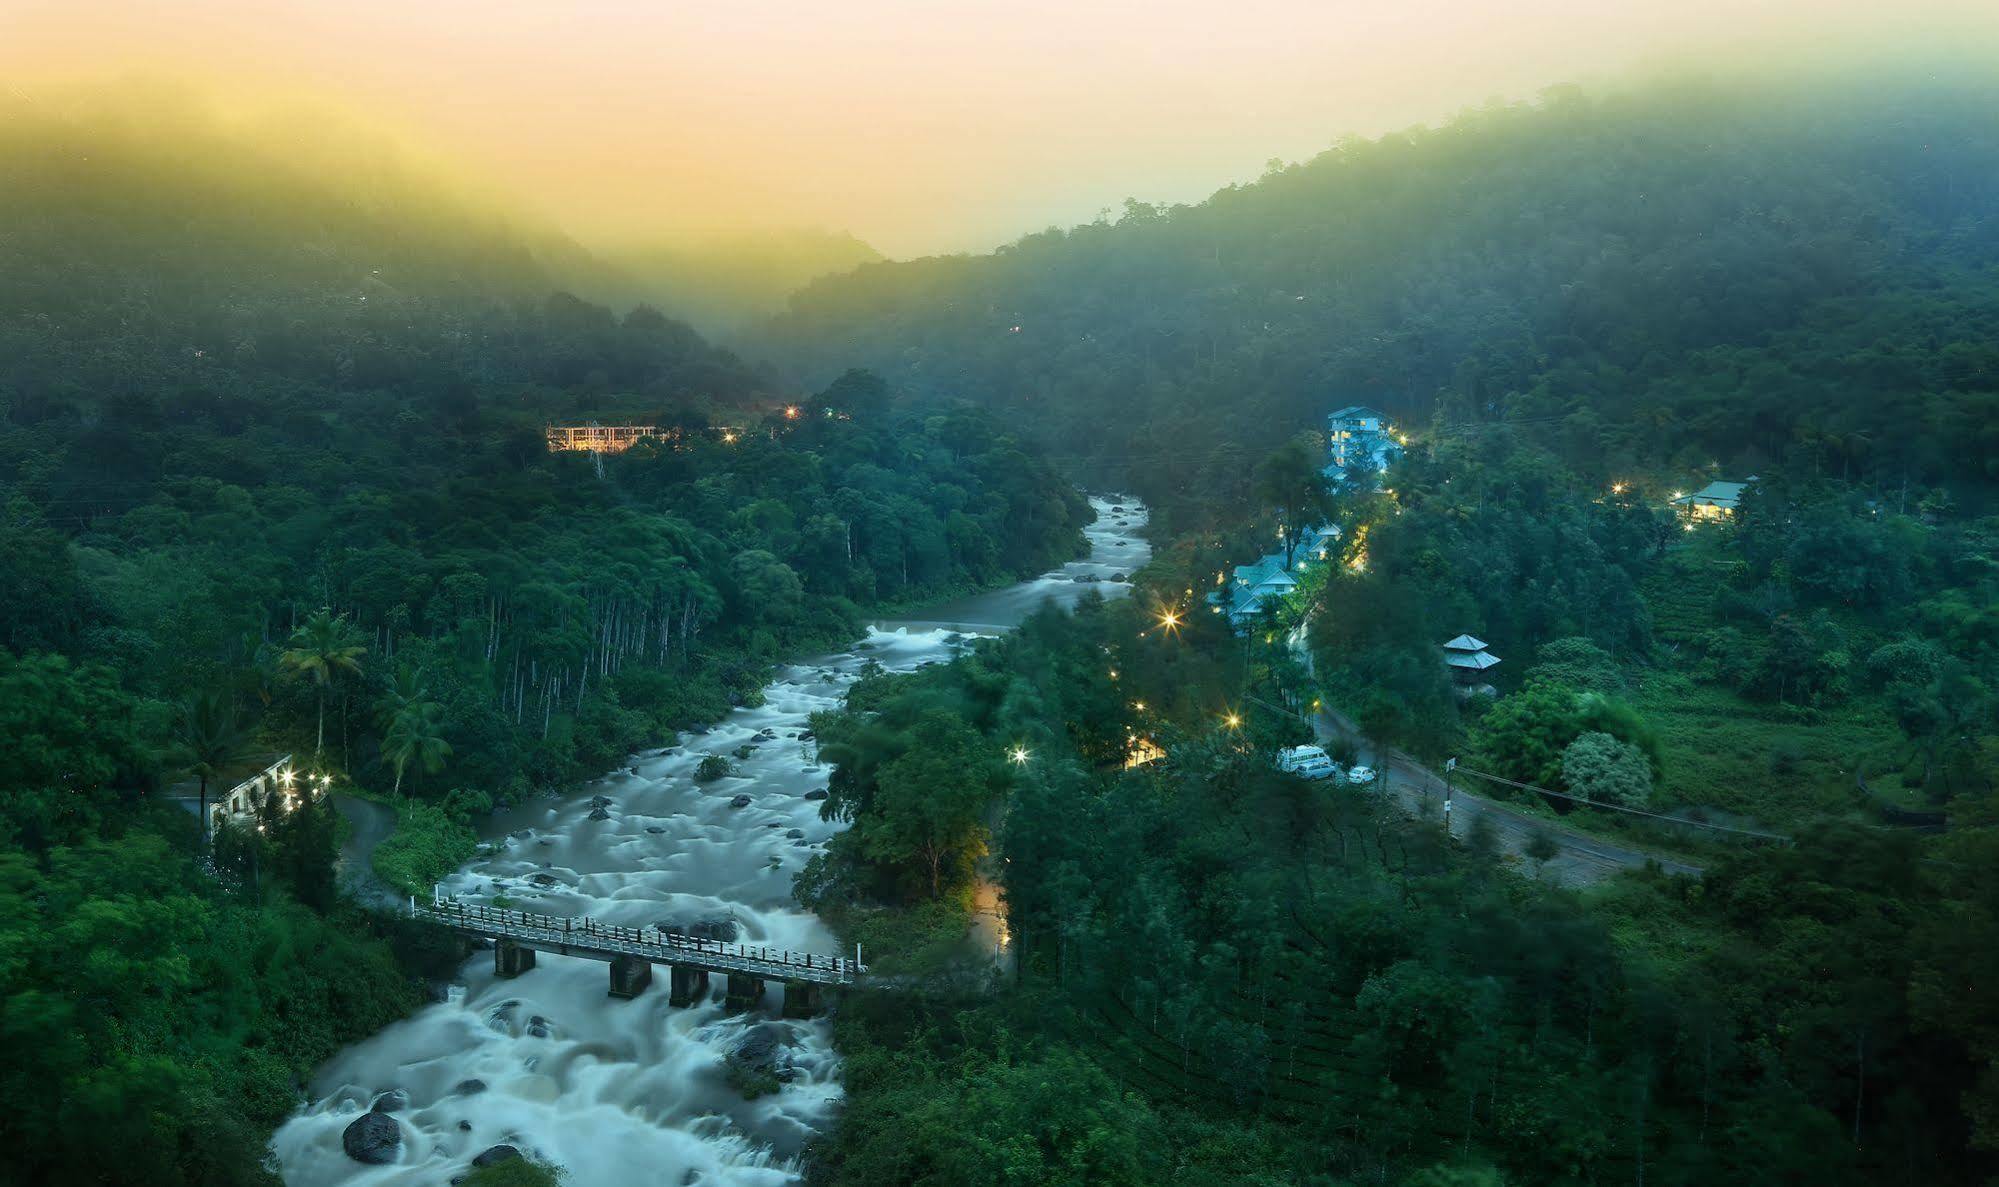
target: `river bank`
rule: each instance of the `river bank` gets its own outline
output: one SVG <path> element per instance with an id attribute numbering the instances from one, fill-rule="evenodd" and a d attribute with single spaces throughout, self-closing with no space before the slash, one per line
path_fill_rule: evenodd
<path id="1" fill-rule="evenodd" d="M 777 1018 L 775 993 L 755 1012 L 725 1014 L 719 998 L 674 1010 L 660 988 L 629 1001 L 607 998 L 605 965 L 545 955 L 533 972 L 515 980 L 495 979 L 489 955 L 468 960 L 450 1001 L 433 1005 L 329 1060 L 309 1086 L 312 1099 L 271 1141 L 275 1163 L 290 1184 L 432 1185 L 464 1172 L 474 1156 L 503 1143 L 569 1170 L 573 1182 L 764 1185 L 790 1182 L 805 1144 L 831 1120 L 840 1098 L 839 1067 L 826 1021 Z M 744 943 L 830 953 L 839 945 L 824 924 L 791 901 L 792 877 L 840 826 L 817 815 L 828 774 L 810 738 L 810 714 L 839 706 L 847 688 L 871 662 L 896 672 L 947 660 L 979 634 L 1006 630 L 1048 599 L 1067 604 L 1095 589 L 1116 597 L 1130 588 L 1118 579 L 1145 562 L 1143 508 L 1097 499 L 1088 555 L 1030 581 L 875 623 L 852 648 L 781 668 L 756 708 L 740 708 L 678 746 L 634 755 L 624 768 L 562 795 L 496 813 L 480 831 L 492 851 L 454 874 L 443 888 L 470 901 L 500 901 L 553 915 L 585 915 L 626 926 L 676 926 Z M 392 1161 L 368 1166 L 346 1154 L 341 1134 L 386 1093 L 397 1091 L 408 1101 L 396 1111 Z M 696 775 L 704 757 L 728 760 L 729 773 L 704 782 Z M 782 1087 L 747 1100 L 740 1086 L 747 1080 Z"/>

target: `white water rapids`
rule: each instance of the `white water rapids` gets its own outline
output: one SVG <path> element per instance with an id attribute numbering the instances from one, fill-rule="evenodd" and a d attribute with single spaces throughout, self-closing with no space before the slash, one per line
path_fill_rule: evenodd
<path id="1" fill-rule="evenodd" d="M 644 1184 L 753 1187 L 794 1182 L 803 1146 L 830 1122 L 842 1094 L 827 1021 L 781 1019 L 781 987 L 772 985 L 760 1010 L 725 1014 L 717 975 L 710 1000 L 682 1010 L 669 1007 L 666 968 L 636 1000 L 609 998 L 606 963 L 539 953 L 536 967 L 515 979 L 496 979 L 490 952 L 480 951 L 462 967 L 452 1001 L 432 1005 L 335 1056 L 313 1077 L 310 1103 L 278 1130 L 271 1143 L 276 1168 L 292 1187 L 436 1187 L 468 1172 L 472 1157 L 503 1143 L 566 1169 L 571 1185 Z M 869 659 L 900 672 L 949 658 L 967 636 L 1010 628 L 1047 599 L 1068 604 L 1092 588 L 1114 598 L 1130 589 L 1119 577 L 1146 561 L 1145 510 L 1134 502 L 1094 498 L 1099 519 L 1087 529 L 1091 555 L 1042 577 L 875 626 L 849 651 L 786 667 L 766 689 L 762 707 L 740 709 L 674 748 L 634 755 L 626 769 L 494 817 L 482 832 L 498 849 L 457 872 L 444 888 L 471 902 L 502 895 L 521 908 L 553 915 L 585 915 L 629 927 L 733 921 L 737 942 L 831 955 L 839 946 L 825 926 L 790 900 L 793 876 L 836 830 L 805 795 L 828 782 L 811 741 L 800 739 L 810 713 L 836 707 Z M 790 1078 L 778 1092 L 748 1102 L 727 1081 L 725 1059 L 752 1029 L 774 1028 Z M 395 1161 L 377 1166 L 354 1161 L 343 1150 L 342 1133 L 382 1092 L 406 1093 L 408 1104 L 391 1114 L 401 1137 Z M 756 747 L 731 776 L 699 784 L 693 770 L 705 754 L 732 756 L 744 744 Z M 599 796 L 607 819 L 590 819 Z"/>

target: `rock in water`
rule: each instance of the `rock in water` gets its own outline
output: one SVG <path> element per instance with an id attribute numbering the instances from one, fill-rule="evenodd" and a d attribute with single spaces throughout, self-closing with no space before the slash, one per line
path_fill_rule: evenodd
<path id="1" fill-rule="evenodd" d="M 723 942 L 734 942 L 738 935 L 738 923 L 732 915 L 690 921 L 684 920 L 669 920 L 657 925 L 658 930 L 665 935 Z"/>
<path id="2" fill-rule="evenodd" d="M 378 1094 L 372 1103 L 371 1111 L 379 1113 L 394 1113 L 409 1107 L 409 1095 L 404 1089 L 392 1088 Z"/>
<path id="3" fill-rule="evenodd" d="M 808 801 L 814 801 L 827 799 L 828 794 L 828 790 L 824 788 L 820 788 L 806 792 L 802 798 Z"/>
<path id="4" fill-rule="evenodd" d="M 342 1136 L 343 1149 L 349 1157 L 359 1162 L 376 1165 L 388 1164 L 397 1160 L 401 1142 L 400 1128 L 394 1119 L 386 1113 L 371 1111 L 360 1116 L 345 1129 Z"/>
<path id="5" fill-rule="evenodd" d="M 452 1090 L 453 1094 L 463 1096 L 472 1095 L 485 1091 L 487 1087 L 485 1081 L 475 1078 L 470 1078 L 457 1083 Z"/>
<path id="6" fill-rule="evenodd" d="M 726 1058 L 732 1083 L 750 1099 L 777 1090 L 783 1084 L 793 1079 L 794 1073 L 786 1046 L 786 1032 L 780 1027 L 766 1023 L 750 1028 Z"/>
<path id="7" fill-rule="evenodd" d="M 739 809 L 749 806 L 752 802 L 752 797 L 746 793 L 737 795 L 731 799 L 731 807 Z"/>
<path id="8" fill-rule="evenodd" d="M 610 819 L 610 814 L 605 807 L 600 806 L 592 809 L 587 818 L 594 821 L 602 821 Z"/>
<path id="9" fill-rule="evenodd" d="M 497 1144 L 487 1149 L 472 1159 L 472 1166 L 480 1168 L 523 1157 L 515 1146 L 508 1144 Z"/>

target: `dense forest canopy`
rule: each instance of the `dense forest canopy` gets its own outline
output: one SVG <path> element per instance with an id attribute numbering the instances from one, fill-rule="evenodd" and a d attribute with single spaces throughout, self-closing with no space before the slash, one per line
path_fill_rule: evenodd
<path id="1" fill-rule="evenodd" d="M 316 1063 L 414 1007 L 417 974 L 445 975 L 457 953 L 350 902 L 334 884 L 334 809 L 325 801 L 205 828 L 208 800 L 279 753 L 334 790 L 392 801 L 403 826 L 375 865 L 401 891 L 421 888 L 469 856 L 476 812 L 587 776 L 759 695 L 772 662 L 806 647 L 849 639 L 864 610 L 1035 574 L 1075 553 L 1089 508 L 1046 462 L 978 408 L 904 399 L 861 371 L 785 401 L 736 357 L 645 306 L 619 313 L 559 289 L 564 262 L 430 191 L 337 184 L 190 121 L 182 138 L 28 111 L 0 119 L 0 728 L 0 1013 L 1 1178 L 11 1182 L 270 1182 L 263 1146 Z M 550 451 L 545 424 L 651 424 L 657 433 L 614 457 Z"/>
<path id="2" fill-rule="evenodd" d="M 198 111 L 0 109 L 0 1016 L 0 1180 L 269 1183 L 263 1148 L 314 1064 L 408 1011 L 463 952 L 352 900 L 334 873 L 340 826 L 326 801 L 216 822 L 208 797 L 281 753 L 339 796 L 373 796 L 398 825 L 371 867 L 398 894 L 415 893 L 472 857 L 479 814 L 584 780 L 758 697 L 776 662 L 849 639 L 869 614 L 1038 574 L 1076 554 L 1091 511 L 1070 478 L 1135 489 L 1159 509 L 1136 597 L 1036 615 L 1017 633 L 899 678 L 871 670 L 799 740 L 830 766 L 822 812 L 843 826 L 794 885 L 799 900 L 880 962 L 837 1021 L 850 1110 L 809 1161 L 817 1183 L 1410 1183 L 1986 1182 L 1998 1147 L 1992 868 L 1999 815 L 1999 524 L 1990 515 L 1999 433 L 1999 132 L 1986 83 L 1875 78 L 1762 85 L 1666 85 L 1474 111 L 1441 127 L 1345 144 L 1202 202 L 1031 236 L 992 255 L 888 263 L 835 236 L 775 248 L 709 308 L 743 311 L 828 268 L 736 353 L 631 295 L 634 277 L 669 294 L 718 262 L 665 251 L 626 273 L 331 129 L 229 127 Z M 1535 834 L 1523 850 L 1395 806 L 1388 775 L 1454 757 Z M 1319 418 L 1351 403 L 1377 404 L 1413 432 L 1384 469 L 1322 475 Z M 1645 869 L 1577 889 L 1543 876 L 1567 843 L 1644 846 L 1700 879 Z M 1317 736 L 1344 767 L 1386 743 L 1379 785 L 1298 779 L 1271 752 Z M 1231 631 L 1231 567 L 1273 550 L 1296 587 Z M 1680 523 L 1663 497 L 1683 482 L 1757 473 L 1727 518 Z M 547 426 L 646 425 L 623 453 L 552 450 Z M 1476 633 L 1505 658 L 1476 688 L 1455 680 L 1437 645 Z M 964 951 L 975 906 L 1001 919 L 1012 978 Z"/>
<path id="3" fill-rule="evenodd" d="M 1165 504 L 1244 497 L 1250 461 L 1343 404 L 1374 404 L 1413 427 L 1518 420 L 1598 476 L 1636 464 L 1752 474 L 1803 445 L 1880 484 L 1991 482 L 1999 382 L 1991 346 L 1999 305 L 1991 270 L 1999 251 L 1999 131 L 1987 82 L 1860 74 L 1781 84 L 1661 84 L 1608 95 L 1555 90 L 1539 102 L 1475 110 L 1441 126 L 1340 145 L 1189 207 L 1128 203 L 1118 219 L 1029 236 L 991 255 L 876 264 L 808 286 L 754 341 L 803 375 L 825 375 L 858 361 L 918 390 L 968 397 L 1020 415 L 1056 448 Z"/>

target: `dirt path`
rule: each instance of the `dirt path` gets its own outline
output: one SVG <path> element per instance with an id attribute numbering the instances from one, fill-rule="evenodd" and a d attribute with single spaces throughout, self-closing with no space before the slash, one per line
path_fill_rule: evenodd
<path id="1" fill-rule="evenodd" d="M 394 909 L 403 905 L 404 899 L 375 875 L 372 865 L 372 855 L 376 847 L 393 833 L 396 825 L 395 814 L 387 805 L 344 794 L 335 794 L 334 807 L 351 826 L 348 838 L 341 846 L 336 865 L 337 877 L 342 888 L 364 906 Z"/>
<path id="2" fill-rule="evenodd" d="M 1534 863 L 1525 855 L 1529 842 L 1538 833 L 1547 833 L 1555 842 L 1560 852 L 1544 864 L 1539 876 L 1563 885 L 1586 886 L 1598 883 L 1624 870 L 1641 868 L 1653 861 L 1670 874 L 1698 878 L 1702 867 L 1643 850 L 1626 847 L 1527 814 L 1470 791 L 1460 784 L 1452 794 L 1451 835 L 1464 838 L 1479 819 L 1487 822 L 1501 852 L 1515 857 L 1530 871 Z M 1320 739 L 1352 742 L 1361 763 L 1372 766 L 1394 800 L 1410 815 L 1434 820 L 1442 814 L 1447 785 L 1442 777 L 1400 750 L 1379 745 L 1361 734 L 1355 722 L 1331 710 L 1323 710 L 1313 722 Z"/>

